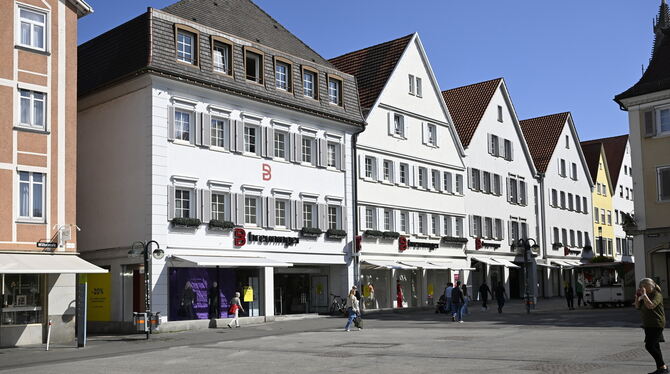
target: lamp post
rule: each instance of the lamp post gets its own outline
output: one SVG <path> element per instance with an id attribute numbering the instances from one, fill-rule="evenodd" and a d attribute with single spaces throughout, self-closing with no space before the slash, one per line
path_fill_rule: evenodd
<path id="1" fill-rule="evenodd" d="M 530 312 L 530 307 L 531 303 L 530 299 L 529 280 L 529 270 L 528 272 L 529 258 L 533 252 L 539 251 L 539 246 L 535 240 L 531 238 L 527 238 L 523 239 L 518 239 L 518 247 L 523 248 L 524 262 L 524 300 L 526 307 L 527 314 L 531 313 Z M 530 246 L 530 241 L 532 241 L 534 245 Z"/>
<path id="2" fill-rule="evenodd" d="M 153 240 L 145 242 L 137 241 L 132 244 L 131 249 L 128 253 L 130 257 L 136 257 L 142 255 L 144 262 L 145 301 L 145 311 L 146 315 L 145 322 L 148 328 L 144 329 L 148 340 L 151 333 L 151 320 L 152 316 L 151 309 L 151 258 L 152 256 L 157 259 L 161 259 L 164 255 L 164 251 L 160 249 L 159 243 Z M 152 242 L 157 247 L 152 253 L 152 255 L 149 254 Z"/>

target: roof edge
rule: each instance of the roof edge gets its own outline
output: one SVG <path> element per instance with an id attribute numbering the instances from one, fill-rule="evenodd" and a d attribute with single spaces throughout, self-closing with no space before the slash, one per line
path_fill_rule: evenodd
<path id="1" fill-rule="evenodd" d="M 91 5 L 89 5 L 86 1 L 82 0 L 68 0 L 68 2 L 74 6 L 77 10 L 78 18 L 80 18 L 89 14 L 93 13 L 94 11 Z"/>

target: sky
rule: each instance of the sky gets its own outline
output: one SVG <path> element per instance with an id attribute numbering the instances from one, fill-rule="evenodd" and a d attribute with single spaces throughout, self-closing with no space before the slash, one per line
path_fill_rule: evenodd
<path id="1" fill-rule="evenodd" d="M 398 0 L 254 0 L 258 5 L 313 49 L 327 59 L 413 33 L 418 32 L 438 81 L 440 88 L 444 90 L 504 76 L 519 118 L 524 119 L 567 111 L 572 112 L 581 141 L 628 133 L 628 115 L 611 99 L 638 81 L 650 59 L 653 40 L 652 22 L 658 11 L 661 0 L 565 0 L 558 1 L 532 0 L 420 0 L 416 1 Z M 145 12 L 148 7 L 161 9 L 177 0 L 86 0 L 96 12 L 79 20 L 79 43 L 84 42 Z"/>

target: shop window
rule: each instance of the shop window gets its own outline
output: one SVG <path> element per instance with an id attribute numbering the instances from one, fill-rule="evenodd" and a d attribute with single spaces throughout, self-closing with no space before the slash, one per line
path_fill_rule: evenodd
<path id="1" fill-rule="evenodd" d="M 38 274 L 0 274 L 0 325 L 21 325 L 43 323 L 43 314 L 42 310 L 43 300 L 43 276 Z"/>

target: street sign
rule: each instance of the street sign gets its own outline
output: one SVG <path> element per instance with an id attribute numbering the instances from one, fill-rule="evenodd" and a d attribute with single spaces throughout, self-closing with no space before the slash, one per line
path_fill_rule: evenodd
<path id="1" fill-rule="evenodd" d="M 35 245 L 39 248 L 56 248 L 58 247 L 58 243 L 56 242 L 50 242 L 38 241 Z"/>

